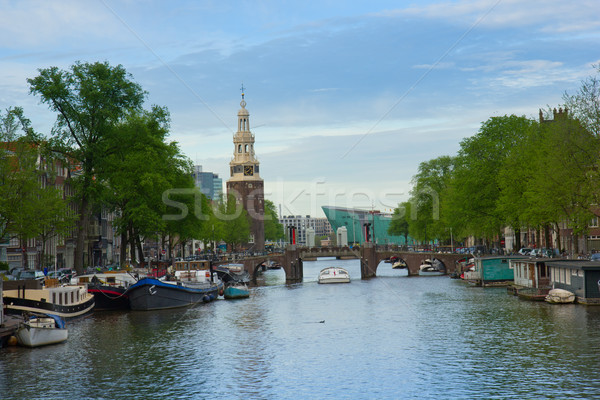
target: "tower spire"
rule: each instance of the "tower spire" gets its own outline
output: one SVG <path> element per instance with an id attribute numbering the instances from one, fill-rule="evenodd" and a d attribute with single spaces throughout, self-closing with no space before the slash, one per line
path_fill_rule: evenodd
<path id="1" fill-rule="evenodd" d="M 244 99 L 244 94 L 245 96 L 244 89 L 245 89 L 243 84 L 243 82 L 240 90 L 241 90 L 242 101 L 241 99 L 240 106 L 243 108 L 245 108 L 246 103 Z"/>

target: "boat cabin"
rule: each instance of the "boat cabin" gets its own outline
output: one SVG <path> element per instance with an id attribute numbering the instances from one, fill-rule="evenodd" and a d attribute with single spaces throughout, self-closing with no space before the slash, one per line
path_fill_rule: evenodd
<path id="1" fill-rule="evenodd" d="M 84 285 L 49 287 L 50 288 L 42 287 L 33 289 L 29 288 L 24 285 L 20 285 L 16 289 L 4 290 L 3 296 L 20 299 L 27 299 L 42 302 L 47 302 L 58 305 L 68 306 L 81 303 L 83 301 L 89 298 L 87 291 L 87 287 Z"/>
<path id="2" fill-rule="evenodd" d="M 198 260 L 194 261 L 177 261 L 173 263 L 173 269 L 176 271 L 183 271 L 206 270 L 210 270 L 210 261 L 206 260 Z"/>
<path id="3" fill-rule="evenodd" d="M 514 270 L 514 283 L 516 287 L 535 288 L 546 288 L 550 287 L 550 278 L 549 269 L 546 263 L 549 259 L 532 259 L 513 259 L 509 261 L 510 268 Z"/>
<path id="4" fill-rule="evenodd" d="M 510 261 L 526 258 L 522 256 L 492 256 L 490 257 L 483 257 L 475 258 L 475 262 L 473 274 L 471 275 L 476 284 L 480 286 L 488 286 L 505 285 L 514 280 L 514 272 L 510 265 Z"/>
<path id="5" fill-rule="evenodd" d="M 576 295 L 576 301 L 585 304 L 595 304 L 600 305 L 600 262 L 596 261 L 578 260 L 558 260 L 556 261 L 549 261 L 545 264 L 549 267 L 551 285 L 555 288 L 568 290 Z"/>

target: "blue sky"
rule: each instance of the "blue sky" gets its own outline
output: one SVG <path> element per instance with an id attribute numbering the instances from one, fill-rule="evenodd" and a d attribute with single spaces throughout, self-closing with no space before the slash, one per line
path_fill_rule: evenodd
<path id="1" fill-rule="evenodd" d="M 560 106 L 564 91 L 574 93 L 600 60 L 600 2 L 593 0 L 576 2 L 505 0 L 443 1 L 307 1 L 91 1 L 0 1 L 0 107 L 22 106 L 38 131 L 48 134 L 55 118 L 30 92 L 25 79 L 37 76 L 37 69 L 52 66 L 67 68 L 76 61 L 121 63 L 149 93 L 147 103 L 169 107 L 172 119 L 171 137 L 193 161 L 227 179 L 243 81 L 267 198 L 282 206 L 283 214 L 309 214 L 322 217 L 321 205 L 390 209 L 409 196 L 410 181 L 421 162 L 443 155 L 455 155 L 461 139 L 475 134 L 483 121 L 493 116 L 516 114 L 536 118 L 539 108 Z"/>

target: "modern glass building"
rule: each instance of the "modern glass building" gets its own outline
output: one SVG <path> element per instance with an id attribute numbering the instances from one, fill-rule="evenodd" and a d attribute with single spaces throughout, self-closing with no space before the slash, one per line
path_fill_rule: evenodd
<path id="1" fill-rule="evenodd" d="M 322 209 L 335 233 L 339 227 L 346 227 L 348 243 L 352 243 L 361 244 L 365 242 L 366 224 L 371 224 L 368 226 L 371 238 L 369 240 L 381 245 L 388 244 L 393 244 L 402 245 L 406 244 L 404 236 L 391 236 L 387 232 L 392 219 L 392 214 L 386 213 L 382 213 L 376 210 L 366 210 L 327 206 L 322 206 Z M 408 244 L 412 244 L 413 240 L 408 236 Z"/>
<path id="2" fill-rule="evenodd" d="M 202 172 L 202 166 L 196 165 L 192 174 L 196 187 L 211 200 L 216 200 L 220 199 L 223 193 L 222 190 L 222 179 L 218 177 L 218 175 L 211 172 Z"/>

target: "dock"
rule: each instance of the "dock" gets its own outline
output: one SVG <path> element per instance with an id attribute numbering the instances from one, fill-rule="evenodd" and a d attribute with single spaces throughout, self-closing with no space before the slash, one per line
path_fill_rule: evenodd
<path id="1" fill-rule="evenodd" d="M 15 335 L 16 330 L 18 329 L 19 325 L 23 320 L 23 316 L 13 315 L 4 315 L 4 319 L 2 324 L 0 326 L 0 348 L 3 348 L 7 346 L 10 337 Z"/>

